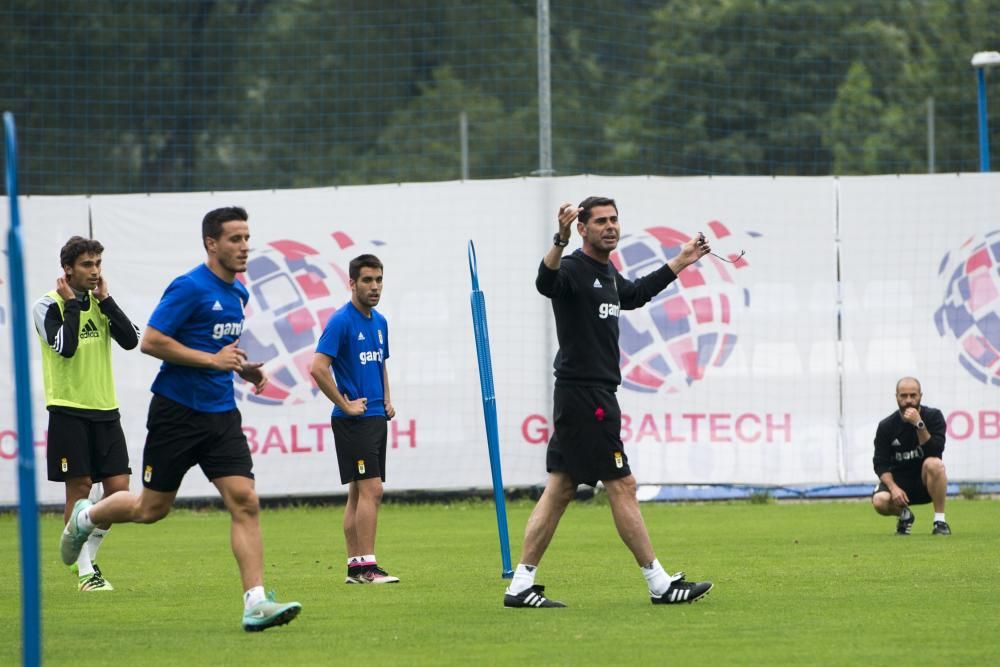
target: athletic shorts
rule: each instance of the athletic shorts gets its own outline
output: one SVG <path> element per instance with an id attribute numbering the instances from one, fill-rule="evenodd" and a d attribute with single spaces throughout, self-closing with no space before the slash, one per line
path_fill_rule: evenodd
<path id="1" fill-rule="evenodd" d="M 921 468 L 917 468 L 913 470 L 892 470 L 894 482 L 903 489 L 909 499 L 909 504 L 914 505 L 926 504 L 932 502 L 932 499 L 923 483 L 921 476 Z M 880 481 L 873 493 L 884 492 L 889 492 L 888 487 Z"/>
<path id="2" fill-rule="evenodd" d="M 595 486 L 598 480 L 604 481 L 627 477 L 631 472 L 620 435 L 621 425 L 621 413 L 614 391 L 597 387 L 556 385 L 554 392 L 554 431 L 547 448 L 546 465 L 548 472 L 563 472 L 569 474 L 574 483 Z"/>
<path id="3" fill-rule="evenodd" d="M 61 482 L 73 477 L 89 477 L 95 483 L 109 477 L 131 474 L 125 437 L 118 418 L 106 421 L 94 421 L 59 411 L 49 411 L 47 443 L 48 480 Z"/>
<path id="4" fill-rule="evenodd" d="M 253 479 L 253 463 L 248 444 L 241 427 L 241 415 L 238 409 L 217 413 L 199 412 L 155 393 L 150 403 L 147 421 L 147 436 L 143 454 L 143 486 L 155 491 L 172 492 L 178 489 L 187 471 L 197 463 L 210 481 L 227 476 L 240 476 Z"/>
<path id="5" fill-rule="evenodd" d="M 387 419 L 383 415 L 359 418 L 332 418 L 331 422 L 342 483 L 346 484 L 353 481 L 378 477 L 384 482 L 385 478 L 387 431 Z"/>

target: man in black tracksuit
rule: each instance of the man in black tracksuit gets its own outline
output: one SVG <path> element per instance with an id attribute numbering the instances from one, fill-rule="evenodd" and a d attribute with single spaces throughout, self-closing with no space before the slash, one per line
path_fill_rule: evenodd
<path id="1" fill-rule="evenodd" d="M 711 251 L 702 234 L 690 239 L 666 265 L 633 282 L 621 276 L 610 262 L 610 253 L 616 248 L 620 235 L 617 207 L 613 199 L 590 196 L 577 207 L 567 203 L 559 207 L 559 228 L 539 268 L 536 286 L 541 294 L 551 299 L 556 322 L 559 350 L 555 358 L 554 431 L 547 450 L 548 483 L 527 524 L 521 558 L 504 598 L 504 606 L 535 608 L 566 606 L 543 595 L 543 587 L 534 583 L 535 571 L 578 484 L 596 485 L 598 479 L 605 484 L 619 536 L 633 554 L 645 577 L 653 604 L 692 602 L 709 593 L 711 582 L 686 582 L 683 572 L 668 576 L 655 556 L 636 498 L 636 486 L 620 436 L 621 415 L 615 392 L 622 379 L 619 368 L 619 311 L 641 307 L 675 280 L 679 272 Z M 583 247 L 563 259 L 563 248 L 568 244 L 574 220 Z"/>
<path id="2" fill-rule="evenodd" d="M 910 505 L 933 503 L 934 513 L 932 535 L 951 535 L 951 530 L 945 519 L 945 504 L 947 489 L 947 477 L 942 458 L 946 439 L 946 421 L 941 411 L 921 404 L 922 394 L 919 381 L 912 377 L 904 377 L 897 382 L 896 395 L 898 409 L 880 422 L 875 435 L 873 464 L 879 483 L 872 495 L 873 508 L 880 514 L 897 517 L 896 535 L 909 535 L 915 518 Z"/>

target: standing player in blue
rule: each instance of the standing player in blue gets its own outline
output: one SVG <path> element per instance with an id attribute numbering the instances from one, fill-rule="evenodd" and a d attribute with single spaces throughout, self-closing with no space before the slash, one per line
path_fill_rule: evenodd
<path id="1" fill-rule="evenodd" d="M 217 488 L 232 518 L 231 541 L 244 589 L 243 629 L 254 632 L 290 622 L 301 610 L 300 603 L 278 603 L 263 588 L 263 548 L 259 520 L 259 501 L 255 490 L 252 459 L 235 402 L 233 384 L 234 371 L 260 391 L 268 381 L 259 363 L 247 362 L 246 353 L 236 346 L 244 325 L 244 309 L 250 294 L 235 277 L 246 270 L 250 237 L 246 211 L 238 206 L 213 210 L 203 217 L 202 236 L 207 255 L 207 262 L 172 281 L 151 316 L 143 336 L 141 351 L 164 361 L 153 384 L 147 424 L 148 433 L 143 454 L 143 491 L 138 497 L 123 491 L 92 505 L 87 499 L 77 502 L 61 537 L 61 555 L 65 563 L 72 563 L 95 526 L 110 523 L 153 523 L 168 515 L 184 475 L 196 463 Z"/>
<path id="2" fill-rule="evenodd" d="M 377 515 L 382 497 L 386 463 L 387 423 L 396 414 L 390 400 L 388 376 L 385 363 L 389 356 L 387 320 L 373 308 L 379 303 L 383 281 L 383 265 L 375 255 L 366 254 L 355 258 L 349 264 L 351 299 L 332 316 L 324 328 L 311 367 L 311 374 L 322 391 L 334 404 L 331 420 L 342 483 L 350 485 L 343 523 L 347 554 L 347 576 L 345 584 L 382 584 L 400 582 L 378 565 L 375 554 Z"/>
<path id="3" fill-rule="evenodd" d="M 93 482 L 101 482 L 104 497 L 128 490 L 131 471 L 112 373 L 111 338 L 125 350 L 135 349 L 139 341 L 139 332 L 110 295 L 108 284 L 102 274 L 103 245 L 98 240 L 72 236 L 59 252 L 64 274 L 56 280 L 56 289 L 45 294 L 34 304 L 33 317 L 41 345 L 46 404 L 49 415 L 47 442 L 48 479 L 65 483 L 64 522 L 68 520 L 77 501 L 90 495 Z M 75 563 L 78 577 L 78 590 L 89 592 L 114 590 L 96 563 L 97 552 L 111 525 L 102 524 L 93 531 Z"/>
<path id="4" fill-rule="evenodd" d="M 568 203 L 560 206 L 553 245 L 540 263 L 535 288 L 551 300 L 556 323 L 559 349 L 555 359 L 554 430 L 547 449 L 548 482 L 528 521 L 520 561 L 504 597 L 505 607 L 538 608 L 566 606 L 543 595 L 544 587 L 534 584 L 536 570 L 570 501 L 574 498 L 578 484 L 596 485 L 598 479 L 605 485 L 617 531 L 639 565 L 654 604 L 690 603 L 709 593 L 711 582 L 687 582 L 683 573 L 668 575 L 656 557 L 636 497 L 636 485 L 620 438 L 621 414 L 615 393 L 621 381 L 618 318 L 621 309 L 635 309 L 644 305 L 676 279 L 678 273 L 711 251 L 702 234 L 690 239 L 666 265 L 632 282 L 621 276 L 610 262 L 610 253 L 617 247 L 620 231 L 617 206 L 612 198 L 588 197 L 577 208 Z M 573 221 L 582 239 L 582 248 L 563 259 L 562 250 L 569 243 Z"/>

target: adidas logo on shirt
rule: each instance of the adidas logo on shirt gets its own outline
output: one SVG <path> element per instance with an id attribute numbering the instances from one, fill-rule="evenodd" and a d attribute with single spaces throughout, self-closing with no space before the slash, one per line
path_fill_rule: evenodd
<path id="1" fill-rule="evenodd" d="M 87 320 L 81 330 L 79 336 L 81 339 L 90 338 L 100 338 L 100 333 L 92 320 Z"/>
<path id="2" fill-rule="evenodd" d="M 217 299 L 212 307 L 213 312 L 214 311 L 222 311 L 223 307 L 222 306 L 218 300 Z"/>
<path id="3" fill-rule="evenodd" d="M 595 278 L 595 280 L 593 284 L 593 287 L 598 288 L 602 288 L 603 286 L 601 283 L 599 279 Z"/>
<path id="4" fill-rule="evenodd" d="M 365 338 L 362 332 L 359 332 L 357 339 L 359 341 L 364 341 L 365 339 Z"/>

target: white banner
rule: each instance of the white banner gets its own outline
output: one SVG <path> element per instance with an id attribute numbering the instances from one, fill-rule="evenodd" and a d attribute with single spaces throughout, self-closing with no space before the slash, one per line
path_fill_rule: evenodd
<path id="1" fill-rule="evenodd" d="M 870 463 L 874 425 L 894 408 L 893 385 L 899 375 L 916 374 L 924 383 L 926 402 L 946 411 L 951 431 L 946 458 L 953 479 L 1000 479 L 996 370 L 988 355 L 998 305 L 989 299 L 998 274 L 971 266 L 969 291 L 945 281 L 938 265 L 964 261 L 981 246 L 989 249 L 999 183 L 996 177 L 963 175 L 880 179 L 650 178 L 575 177 L 274 191 L 24 199 L 23 209 L 30 302 L 52 287 L 59 273 L 58 250 L 71 234 L 92 234 L 105 245 L 104 272 L 112 294 L 141 329 L 170 279 L 204 261 L 199 224 L 206 210 L 238 204 L 250 211 L 251 263 L 245 279 L 252 299 L 242 345 L 267 364 L 273 386 L 263 397 L 251 397 L 241 383 L 236 387 L 262 496 L 341 494 L 326 398 L 317 393 L 306 368 L 328 312 L 347 301 L 346 263 L 361 252 L 375 252 L 385 263 L 385 290 L 379 309 L 388 318 L 392 356 L 388 367 L 397 418 L 390 424 L 387 490 L 488 488 L 490 478 L 471 316 L 467 242 L 474 239 L 488 312 L 505 485 L 520 486 L 543 483 L 545 445 L 550 429 L 554 328 L 550 304 L 533 289 L 538 263 L 550 244 L 558 205 L 597 193 L 617 198 L 624 234 L 613 260 L 626 276 L 639 276 L 669 258 L 678 240 L 703 231 L 717 253 L 736 263 L 706 257 L 644 309 L 621 313 L 623 441 L 640 483 L 724 483 L 808 485 L 874 481 Z M 141 470 L 146 412 L 157 361 L 138 352 L 115 349 L 115 373 L 133 471 Z M 0 504 L 16 503 L 16 443 L 12 386 L 0 387 Z M 37 469 L 41 501 L 62 502 L 62 486 L 45 480 L 44 435 L 46 422 L 37 344 L 32 346 Z M 190 471 L 180 491 L 183 497 L 215 495 L 199 470 Z M 956 321 L 963 297 L 976 314 L 979 339 Z M 3 367 L 10 368 L 9 337 L 3 337 Z M 9 298 L 5 284 L 0 306 L 9 322 Z M 934 316 L 944 305 L 948 314 L 938 328 Z"/>
<path id="2" fill-rule="evenodd" d="M 840 181 L 843 292 L 844 296 L 844 403 L 846 451 L 846 480 L 863 480 L 871 476 L 874 426 L 895 409 L 895 381 L 906 374 L 921 380 L 924 404 L 943 410 L 948 426 L 944 460 L 951 480 L 996 480 L 1000 474 L 1000 239 L 1000 181 L 994 173 L 931 176 L 846 178 Z"/>

